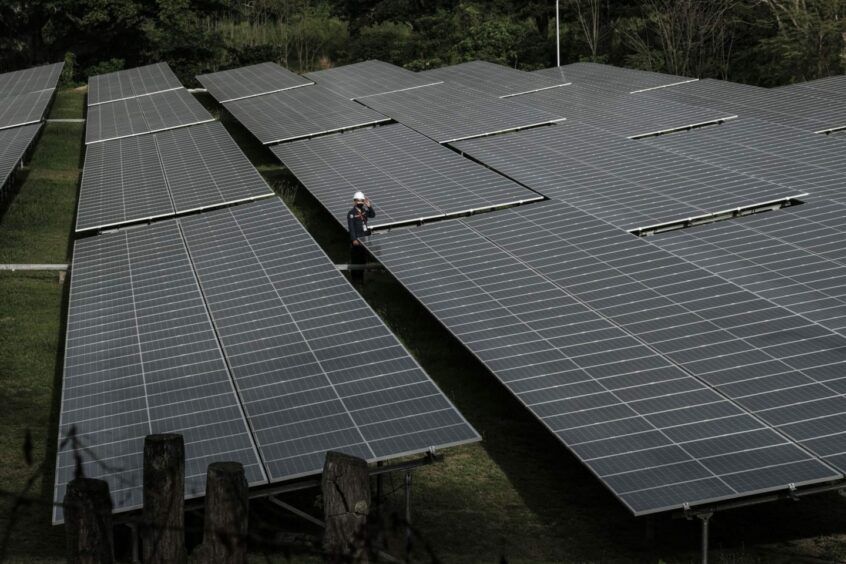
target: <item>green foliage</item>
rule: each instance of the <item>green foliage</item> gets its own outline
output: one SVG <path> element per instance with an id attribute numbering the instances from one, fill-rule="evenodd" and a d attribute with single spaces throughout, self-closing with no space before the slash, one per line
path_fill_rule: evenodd
<path id="1" fill-rule="evenodd" d="M 125 68 L 125 60 L 114 58 L 101 61 L 90 67 L 86 71 L 86 75 L 91 76 L 113 72 L 121 70 Z"/>

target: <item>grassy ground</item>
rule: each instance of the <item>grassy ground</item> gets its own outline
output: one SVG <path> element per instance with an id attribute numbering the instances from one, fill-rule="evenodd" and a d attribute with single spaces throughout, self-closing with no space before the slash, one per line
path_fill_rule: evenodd
<path id="1" fill-rule="evenodd" d="M 427 545 L 442 562 L 695 562 L 698 558 L 698 522 L 660 518 L 653 522 L 655 542 L 645 542 L 645 521 L 635 519 L 545 430 L 386 272 L 372 272 L 361 292 L 481 434 L 484 442 L 445 451 L 446 463 L 415 470 L 413 490 L 414 560 L 428 561 Z M 0 486 L 7 495 L 0 497 L 1 556 L 12 562 L 58 562 L 63 550 L 62 529 L 49 525 L 60 377 L 63 308 L 67 291 L 55 274 L 0 273 L 0 376 L 4 391 L 0 419 Z M 15 193 L 2 204 L 0 223 L 0 262 L 68 262 L 81 156 L 82 125 L 52 123 L 45 128 Z M 737 563 L 846 562 L 846 501 L 834 494 L 717 514 L 712 524 L 713 562 Z M 225 114 L 220 117 L 244 150 L 335 262 L 347 259 L 347 235 L 320 205 L 245 131 Z M 320 533 L 268 504 L 255 503 L 253 517 L 254 561 L 320 561 L 309 554 L 308 541 Z M 389 516 L 405 511 L 401 476 L 385 478 L 384 533 L 392 554 L 403 555 L 403 533 L 392 526 Z M 84 96 L 78 91 L 60 91 L 50 117 L 80 118 Z M 313 492 L 302 492 L 287 499 L 298 506 L 319 513 Z M 15 507 L 15 494 L 27 489 L 29 503 Z M 125 557 L 126 539 L 119 537 L 119 554 Z M 262 539 L 269 548 L 263 551 L 256 539 Z"/>

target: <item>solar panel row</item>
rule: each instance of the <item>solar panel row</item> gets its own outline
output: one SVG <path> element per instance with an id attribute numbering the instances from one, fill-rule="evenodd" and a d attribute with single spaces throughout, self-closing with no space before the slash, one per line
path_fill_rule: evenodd
<path id="1" fill-rule="evenodd" d="M 65 63 L 55 63 L 22 70 L 9 72 L 0 74 L 0 98 L 6 98 L 23 94 L 53 89 L 57 85 Z"/>
<path id="2" fill-rule="evenodd" d="M 722 356 L 739 352 L 718 347 L 698 349 L 696 341 L 686 341 L 684 329 L 673 335 L 673 324 L 661 325 L 668 316 L 689 314 L 690 322 L 711 323 L 716 333 L 739 325 L 740 312 L 726 310 L 722 321 L 699 318 L 709 298 L 711 307 L 719 307 L 717 295 L 705 293 L 700 304 L 692 283 L 686 296 L 680 286 L 674 300 L 648 289 L 626 295 L 624 285 L 634 273 L 664 272 L 642 254 L 648 244 L 623 232 L 611 237 L 606 226 L 564 204 L 548 202 L 492 214 L 374 237 L 368 246 L 401 282 L 477 356 L 549 428 L 636 514 L 645 514 L 774 489 L 836 478 L 838 474 L 756 416 L 743 404 L 710 386 L 709 368 L 728 378 L 731 364 Z M 567 225 L 564 238 L 546 230 Z M 786 366 L 787 380 L 805 378 Z M 601 248 L 608 253 L 598 257 L 590 255 Z M 655 259 L 671 258 L 658 251 Z M 777 393 L 769 401 L 777 406 Z M 710 275 L 698 270 L 700 279 Z M 633 252 L 629 242 L 642 252 Z"/>
<path id="3" fill-rule="evenodd" d="M 342 225 L 347 223 L 346 215 L 354 192 L 363 190 L 379 211 L 370 226 L 374 228 L 440 217 L 510 204 L 541 200 L 541 196 L 467 159 L 400 124 L 377 127 L 275 146 L 271 149 L 279 158 Z"/>
<path id="4" fill-rule="evenodd" d="M 41 128 L 41 123 L 20 127 L 7 129 L 0 131 L 0 191 L 4 187 L 15 169 L 21 162 L 27 150 L 28 150 Z"/>
<path id="5" fill-rule="evenodd" d="M 531 73 L 483 61 L 472 61 L 459 64 L 421 72 L 418 75 L 480 92 L 486 95 L 494 95 L 502 98 L 516 96 L 532 92 L 556 88 L 571 84 L 556 77 L 549 77 L 535 73 Z"/>
<path id="6" fill-rule="evenodd" d="M 354 99 L 428 86 L 440 83 L 439 79 L 432 80 L 422 73 L 417 73 L 377 60 L 370 60 L 362 62 L 324 70 L 307 73 L 304 76 L 314 81 L 320 86 L 340 96 L 350 99 Z"/>
<path id="7" fill-rule="evenodd" d="M 80 192 L 76 228 L 77 232 L 108 227 L 209 208 L 272 195 L 271 190 L 219 122 L 200 125 L 90 145 L 87 151 Z"/>
<path id="8" fill-rule="evenodd" d="M 155 64 L 93 76 L 89 78 L 88 105 L 93 106 L 103 103 L 129 99 L 165 91 L 182 89 L 182 85 L 167 63 L 157 63 Z"/>
<path id="9" fill-rule="evenodd" d="M 218 102 L 222 103 L 290 89 L 313 84 L 313 82 L 298 75 L 274 63 L 267 62 L 198 76 L 198 80 Z"/>
<path id="10" fill-rule="evenodd" d="M 63 443 L 58 454 L 55 500 L 61 502 L 65 486 L 80 466 L 87 476 L 109 481 L 116 511 L 140 507 L 143 437 L 151 432 L 180 432 L 186 440 L 186 495 L 203 496 L 205 467 L 214 460 L 242 461 L 251 485 L 321 472 L 325 450 L 340 450 L 375 461 L 478 440 L 478 436 L 277 198 L 264 201 L 79 240 L 75 247 L 68 322 L 60 438 L 76 437 Z M 54 521 L 62 520 L 61 506 L 57 505 Z"/>
<path id="11" fill-rule="evenodd" d="M 556 80 L 572 82 L 576 84 L 589 84 L 602 87 L 605 91 L 623 93 L 632 93 L 669 87 L 699 80 L 694 78 L 641 70 L 616 67 L 609 65 L 583 62 L 565 65 L 534 71 L 535 74 Z"/>

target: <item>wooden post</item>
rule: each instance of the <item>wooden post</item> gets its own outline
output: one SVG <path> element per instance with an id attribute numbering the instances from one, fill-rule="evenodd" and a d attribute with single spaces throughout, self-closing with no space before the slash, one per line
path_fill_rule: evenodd
<path id="1" fill-rule="evenodd" d="M 144 564 L 185 564 L 186 558 L 184 527 L 184 445 L 182 436 L 177 434 L 159 434 L 146 436 L 144 446 L 143 500 L 142 556 Z"/>
<path id="2" fill-rule="evenodd" d="M 74 479 L 68 484 L 63 502 L 66 536 L 67 560 L 69 564 L 110 564 L 114 562 L 112 515 L 112 505 L 108 485 L 105 481 L 83 477 Z"/>
<path id="3" fill-rule="evenodd" d="M 235 462 L 217 462 L 209 465 L 207 472 L 206 495 L 204 522 L 204 536 L 202 546 L 198 552 L 196 561 L 205 564 L 245 564 L 247 556 L 247 542 L 249 503 L 248 486 L 242 464 Z"/>
<path id="4" fill-rule="evenodd" d="M 324 549 L 329 557 L 351 558 L 357 562 L 368 562 L 367 517 L 370 507 L 370 488 L 368 467 L 366 461 L 346 454 L 331 451 L 327 453 L 321 482 L 325 517 Z"/>

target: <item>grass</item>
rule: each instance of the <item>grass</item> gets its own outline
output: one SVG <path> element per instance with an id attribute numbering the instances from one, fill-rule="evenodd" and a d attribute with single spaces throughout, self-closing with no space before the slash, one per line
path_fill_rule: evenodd
<path id="1" fill-rule="evenodd" d="M 645 520 L 633 518 L 605 488 L 513 399 L 511 395 L 386 272 L 370 272 L 361 293 L 482 435 L 484 442 L 447 450 L 445 463 L 415 470 L 413 490 L 414 556 L 425 561 L 427 544 L 443 562 L 694 562 L 698 560 L 699 523 L 662 517 L 654 520 L 655 543 L 645 543 Z M 8 535 L 2 546 L 9 562 L 58 562 L 63 554 L 63 530 L 50 524 L 64 316 L 67 289 L 54 273 L 0 272 L 0 376 L 3 388 L 0 428 L 0 486 L 7 495 L 0 497 L 0 535 Z M 28 166 L 12 196 L 3 203 L 0 228 L 1 262 L 67 262 L 69 253 L 82 148 L 82 125 L 49 123 L 43 131 Z M 718 514 L 712 523 L 713 561 L 738 564 L 837 561 L 846 560 L 846 502 L 833 493 L 795 502 L 776 503 Z M 221 119 L 268 181 L 335 262 L 347 260 L 347 236 L 341 226 L 276 161 L 272 154 L 224 112 Z M 268 561 L 320 562 L 303 547 L 302 539 L 319 534 L 276 507 L 254 502 L 253 530 L 271 546 L 286 545 L 291 551 L 271 549 Z M 50 116 L 81 117 L 83 97 L 79 91 L 59 91 Z M 385 478 L 386 501 L 383 516 L 405 511 L 401 475 Z M 387 521 L 382 528 L 394 555 L 404 554 L 403 534 Z M 312 490 L 288 498 L 300 507 L 320 513 Z M 28 502 L 11 517 L 15 496 L 29 484 Z M 264 561 L 264 550 L 254 545 L 253 560 Z M 28 433 L 32 440 L 31 464 L 24 447 Z M 125 540 L 119 540 L 119 552 L 125 556 Z"/>

